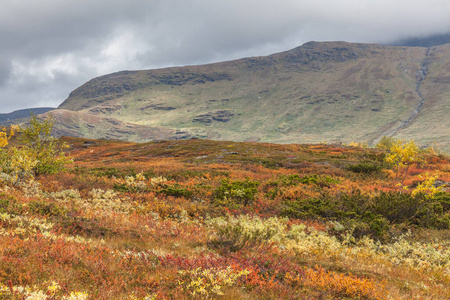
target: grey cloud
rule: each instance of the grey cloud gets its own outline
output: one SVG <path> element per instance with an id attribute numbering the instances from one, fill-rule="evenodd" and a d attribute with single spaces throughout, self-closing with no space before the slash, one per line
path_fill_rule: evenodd
<path id="1" fill-rule="evenodd" d="M 18 108 L 46 104 L 56 105 L 64 100 L 70 92 L 81 84 L 96 76 L 125 69 L 143 69 L 179 65 L 207 63 L 244 57 L 269 54 L 290 49 L 311 40 L 344 40 L 352 42 L 389 42 L 412 36 L 422 36 L 450 32 L 450 6 L 443 0 L 418 1 L 414 0 L 367 0 L 363 1 L 345 0 L 232 0 L 222 1 L 200 0 L 130 0 L 126 1 L 112 0 L 52 0 L 40 1 L 18 0 L 12 1 L 0 0 L 0 54 L 0 112 L 5 112 Z"/>
<path id="2" fill-rule="evenodd" d="M 0 57 L 0 87 L 4 86 L 6 84 L 10 77 L 12 69 L 12 65 L 10 60 L 6 58 Z"/>

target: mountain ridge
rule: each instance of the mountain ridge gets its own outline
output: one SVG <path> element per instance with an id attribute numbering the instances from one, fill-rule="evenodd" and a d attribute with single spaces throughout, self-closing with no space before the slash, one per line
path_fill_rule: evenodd
<path id="1" fill-rule="evenodd" d="M 0 123 L 8 122 L 14 120 L 20 119 L 27 118 L 29 117 L 31 113 L 38 114 L 43 114 L 50 111 L 56 109 L 53 107 L 38 107 L 34 108 L 30 108 L 22 109 L 10 112 L 11 113 L 0 113 Z"/>

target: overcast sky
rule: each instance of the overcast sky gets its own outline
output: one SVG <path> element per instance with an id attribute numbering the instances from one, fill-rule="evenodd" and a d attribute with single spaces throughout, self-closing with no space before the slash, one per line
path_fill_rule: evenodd
<path id="1" fill-rule="evenodd" d="M 309 41 L 329 41 L 342 40 L 352 42 L 384 43 L 411 36 L 423 36 L 450 32 L 450 3 L 445 0 L 242 0 L 38 0 L 0 0 L 0 113 L 31 107 L 57 106 L 77 87 L 96 76 L 123 70 L 147 69 L 194 64 L 200 64 L 252 56 L 266 55 L 290 49 Z"/>

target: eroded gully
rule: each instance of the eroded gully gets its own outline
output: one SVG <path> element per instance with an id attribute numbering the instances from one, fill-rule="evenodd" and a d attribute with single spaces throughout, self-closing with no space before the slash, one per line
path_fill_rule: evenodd
<path id="1" fill-rule="evenodd" d="M 416 88 L 415 90 L 419 98 L 419 102 L 417 106 L 408 119 L 404 121 L 401 125 L 387 133 L 385 135 L 390 137 L 397 133 L 400 130 L 408 126 L 413 119 L 418 115 L 423 107 L 425 100 L 420 90 L 420 88 L 423 82 L 426 77 L 428 69 L 429 55 L 430 50 L 431 49 L 427 48 L 424 60 L 422 61 L 421 66 L 419 70 L 416 75 L 417 80 L 416 81 Z"/>

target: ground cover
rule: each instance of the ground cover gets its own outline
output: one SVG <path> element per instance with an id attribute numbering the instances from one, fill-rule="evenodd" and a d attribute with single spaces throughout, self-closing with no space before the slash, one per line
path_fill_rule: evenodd
<path id="1" fill-rule="evenodd" d="M 410 166 L 400 186 L 397 175 L 386 161 L 388 150 L 329 144 L 294 145 L 223 142 L 203 140 L 161 141 L 141 144 L 124 142 L 63 138 L 73 162 L 66 170 L 53 174 L 44 173 L 15 183 L 2 180 L 0 186 L 0 299 L 450 299 L 450 196 L 445 187 L 432 193 L 426 189 L 413 193 L 431 177 L 446 183 L 450 181 L 450 160 L 446 155 L 420 150 L 417 161 Z"/>

